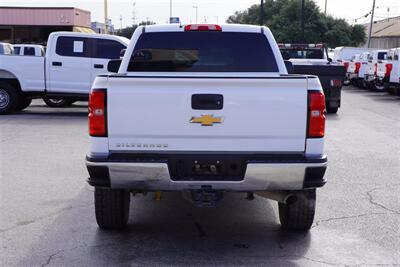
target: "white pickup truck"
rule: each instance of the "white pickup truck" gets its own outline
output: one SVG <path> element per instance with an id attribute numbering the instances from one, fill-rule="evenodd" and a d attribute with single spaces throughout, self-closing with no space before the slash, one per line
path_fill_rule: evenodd
<path id="1" fill-rule="evenodd" d="M 371 52 L 363 52 L 363 53 L 355 55 L 354 59 L 351 61 L 349 65 L 347 74 L 348 80 L 350 80 L 353 85 L 363 88 L 365 87 L 364 78 L 367 68 L 368 60 Z"/>
<path id="2" fill-rule="evenodd" d="M 375 84 L 376 77 L 378 64 L 383 62 L 386 58 L 388 50 L 373 50 L 375 51 L 371 51 L 369 56 L 367 65 L 364 77 L 364 85 L 366 88 L 370 88 L 378 91 L 379 90 L 380 90 L 379 86 L 378 89 Z"/>
<path id="3" fill-rule="evenodd" d="M 45 50 L 44 46 L 40 45 L 30 44 L 16 44 L 14 45 L 13 46 L 14 49 L 13 54 L 15 55 L 19 55 L 24 56 L 22 55 L 29 56 L 44 56 L 45 54 Z"/>
<path id="4" fill-rule="evenodd" d="M 49 35 L 47 48 L 45 56 L 0 55 L 0 115 L 22 110 L 28 106 L 33 98 L 41 98 L 45 97 L 57 99 L 67 99 L 68 101 L 83 100 L 87 100 L 92 83 L 96 75 L 107 72 L 106 68 L 109 60 L 119 58 L 121 50 L 126 48 L 129 40 L 125 38 L 111 35 L 89 34 L 69 32 L 56 32 Z"/>
<path id="5" fill-rule="evenodd" d="M 246 192 L 250 200 L 255 194 L 279 201 L 279 218 L 284 229 L 308 230 L 313 223 L 316 201 L 316 188 L 326 184 L 324 176 L 328 161 L 324 153 L 325 107 L 324 94 L 317 76 L 301 75 L 288 75 L 285 65 L 274 37 L 267 27 L 243 25 L 225 25 L 193 24 L 184 26 L 176 25 L 142 26 L 135 31 L 123 59 L 109 62 L 109 70 L 119 73 L 98 76 L 94 81 L 89 100 L 89 119 L 90 149 L 85 160 L 89 174 L 88 183 L 95 187 L 95 212 L 98 225 L 104 229 L 123 228 L 128 223 L 130 194 L 164 191 L 180 191 L 198 207 L 214 207 L 222 197 L 224 192 Z"/>
<path id="6" fill-rule="evenodd" d="M 377 74 L 376 83 L 380 90 L 387 90 L 391 94 L 395 94 L 400 95 L 400 48 L 393 48 L 388 51 L 387 60 L 381 61 L 383 62 L 378 63 L 377 68 Z"/>

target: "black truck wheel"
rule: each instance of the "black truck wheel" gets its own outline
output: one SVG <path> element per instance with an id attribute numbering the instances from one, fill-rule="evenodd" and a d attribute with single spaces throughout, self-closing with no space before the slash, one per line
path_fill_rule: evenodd
<path id="1" fill-rule="evenodd" d="M 338 107 L 326 107 L 327 113 L 330 114 L 336 114 L 338 110 Z"/>
<path id="2" fill-rule="evenodd" d="M 71 106 L 75 101 L 76 100 L 66 99 L 57 99 L 47 98 L 43 98 L 43 100 L 46 104 L 47 106 L 52 107 L 58 108 Z"/>
<path id="3" fill-rule="evenodd" d="M 386 90 L 390 95 L 395 95 L 396 94 L 395 89 L 391 88 L 388 86 L 387 85 Z"/>
<path id="4" fill-rule="evenodd" d="M 19 96 L 17 91 L 13 86 L 8 83 L 0 81 L 0 115 L 3 115 L 8 114 L 14 111 L 17 106 L 18 102 L 18 96 Z"/>
<path id="5" fill-rule="evenodd" d="M 129 217 L 130 196 L 130 192 L 126 190 L 122 190 L 103 188 L 95 188 L 94 196 L 96 220 L 98 225 L 101 229 L 109 230 L 116 229 L 123 229 L 127 225 Z"/>
<path id="6" fill-rule="evenodd" d="M 381 82 L 374 82 L 373 87 L 374 90 L 377 91 L 381 92 L 385 90 L 385 84 Z"/>
<path id="7" fill-rule="evenodd" d="M 26 96 L 21 93 L 20 94 L 18 100 L 17 107 L 16 105 L 15 111 L 21 111 L 25 109 L 31 104 L 32 100 L 33 99 L 28 99 Z"/>
<path id="8" fill-rule="evenodd" d="M 312 189 L 308 190 L 297 191 L 295 194 L 297 198 L 294 202 L 286 204 L 282 203 L 279 203 L 279 216 L 282 228 L 288 230 L 308 230 L 311 228 L 314 218 L 315 211 L 316 205 L 316 189 Z"/>

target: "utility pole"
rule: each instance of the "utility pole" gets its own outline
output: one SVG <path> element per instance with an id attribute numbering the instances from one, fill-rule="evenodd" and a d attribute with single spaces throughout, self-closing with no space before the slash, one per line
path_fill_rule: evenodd
<path id="1" fill-rule="evenodd" d="M 120 15 L 120 31 L 122 28 L 122 23 L 123 19 L 122 15 Z"/>
<path id="2" fill-rule="evenodd" d="M 136 25 L 136 4 L 137 3 L 133 2 L 133 6 L 132 17 L 132 26 Z"/>
<path id="3" fill-rule="evenodd" d="M 370 48 L 370 44 L 372 32 L 373 22 L 374 16 L 375 4 L 376 0 L 373 0 L 373 4 L 372 8 L 371 17 L 369 31 L 367 45 L 368 48 Z"/>
<path id="4" fill-rule="evenodd" d="M 301 0 L 301 38 L 303 43 L 305 42 L 305 38 L 304 29 L 305 25 L 304 24 L 304 18 L 305 4 L 305 0 Z"/>
<path id="5" fill-rule="evenodd" d="M 105 34 L 108 34 L 108 5 L 107 0 L 104 0 L 104 30 Z"/>
<path id="6" fill-rule="evenodd" d="M 327 1 L 329 0 L 325 0 L 325 10 L 324 13 L 326 17 L 327 11 Z"/>
<path id="7" fill-rule="evenodd" d="M 264 23 L 264 0 L 261 0 L 260 9 L 260 20 L 259 24 L 262 26 Z"/>
<path id="8" fill-rule="evenodd" d="M 170 19 L 172 16 L 172 0 L 170 0 Z"/>
<path id="9" fill-rule="evenodd" d="M 198 6 L 194 6 L 192 7 L 196 9 L 196 25 L 198 22 Z"/>

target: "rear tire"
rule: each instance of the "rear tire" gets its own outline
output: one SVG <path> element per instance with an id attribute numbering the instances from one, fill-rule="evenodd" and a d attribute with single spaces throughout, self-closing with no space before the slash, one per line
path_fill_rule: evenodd
<path id="1" fill-rule="evenodd" d="M 17 108 L 16 106 L 15 111 L 21 111 L 25 109 L 31 104 L 32 100 L 33 99 L 28 99 L 26 96 L 21 93 L 20 94 L 18 101 Z"/>
<path id="2" fill-rule="evenodd" d="M 391 95 L 395 95 L 396 93 L 394 89 L 392 88 L 388 88 L 387 86 L 386 91 Z"/>
<path id="3" fill-rule="evenodd" d="M 297 200 L 294 202 L 289 204 L 279 203 L 279 216 L 282 228 L 282 229 L 291 230 L 303 231 L 308 230 L 311 228 L 314 218 L 316 205 L 316 189 L 306 190 L 298 191 L 294 194 L 297 196 Z"/>
<path id="4" fill-rule="evenodd" d="M 338 112 L 338 108 L 340 107 L 326 107 L 327 113 L 332 114 L 336 114 Z"/>
<path id="5" fill-rule="evenodd" d="M 385 86 L 384 83 L 376 82 L 374 82 L 373 87 L 374 90 L 379 92 L 383 92 L 385 90 Z"/>
<path id="6" fill-rule="evenodd" d="M 95 208 L 96 219 L 98 226 L 102 229 L 108 230 L 119 229 L 123 229 L 127 225 L 129 217 L 130 196 L 130 192 L 126 190 L 122 190 L 103 188 L 95 188 L 94 196 Z"/>
<path id="7" fill-rule="evenodd" d="M 17 91 L 13 86 L 8 83 L 4 82 L 0 82 L 0 115 L 3 115 L 11 113 L 15 110 L 18 104 L 18 101 L 19 95 Z"/>
<path id="8" fill-rule="evenodd" d="M 72 105 L 75 101 L 76 100 L 64 99 L 57 99 L 47 98 L 43 98 L 43 100 L 46 104 L 47 106 L 56 108 L 67 107 Z"/>
<path id="9" fill-rule="evenodd" d="M 364 89 L 368 89 L 369 87 L 368 83 L 363 79 L 361 82 L 362 88 Z"/>

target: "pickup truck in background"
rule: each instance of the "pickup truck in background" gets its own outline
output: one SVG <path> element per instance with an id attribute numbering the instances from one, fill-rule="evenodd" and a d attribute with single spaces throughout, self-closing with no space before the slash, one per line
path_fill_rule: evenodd
<path id="1" fill-rule="evenodd" d="M 297 74 L 306 74 L 318 76 L 325 94 L 326 102 L 326 108 L 328 113 L 336 113 L 341 104 L 341 90 L 345 76 L 346 70 L 342 63 L 332 63 L 332 59 L 329 58 L 326 46 L 323 44 L 278 44 L 281 52 L 283 55 L 285 60 L 287 59 L 294 65 L 290 73 Z"/>
<path id="2" fill-rule="evenodd" d="M 394 48 L 389 50 L 387 56 L 387 60 L 383 60 L 382 62 L 377 64 L 377 77 L 375 82 L 378 88 L 382 90 L 386 90 L 388 93 L 400 95 L 400 48 Z"/>
<path id="3" fill-rule="evenodd" d="M 12 45 L 8 43 L 0 42 L 0 55 L 9 55 L 13 53 L 13 49 L 14 49 Z"/>
<path id="4" fill-rule="evenodd" d="M 88 183 L 95 187 L 94 197 L 96 219 L 99 226 L 104 229 L 123 228 L 128 223 L 131 194 L 164 191 L 179 191 L 197 207 L 214 207 L 226 192 L 247 193 L 250 200 L 254 194 L 279 201 L 279 216 L 283 229 L 306 230 L 312 226 L 316 204 L 316 189 L 326 183 L 324 176 L 328 161 L 324 154 L 325 102 L 324 94 L 318 77 L 307 75 L 289 75 L 273 35 L 267 27 L 230 24 L 226 25 L 194 24 L 182 26 L 172 25 L 142 26 L 137 28 L 122 60 L 114 60 L 109 62 L 109 71 L 118 73 L 98 76 L 94 81 L 89 100 L 89 119 L 90 149 L 85 160 L 89 174 Z"/>
<path id="5" fill-rule="evenodd" d="M 360 54 L 356 54 L 354 58 L 352 60 L 349 65 L 347 74 L 346 75 L 349 80 L 350 80 L 351 84 L 361 88 L 365 88 L 364 79 L 365 73 L 366 75 L 367 66 L 369 58 L 371 52 L 364 52 Z"/>
<path id="6" fill-rule="evenodd" d="M 13 53 L 14 55 L 29 56 L 44 56 L 45 54 L 45 50 L 44 46 L 40 45 L 30 44 L 14 44 L 13 46 L 14 50 Z"/>
<path id="7" fill-rule="evenodd" d="M 32 98 L 46 98 L 60 100 L 64 100 L 64 106 L 77 100 L 87 100 L 92 83 L 95 77 L 99 74 L 107 72 L 107 64 L 110 59 L 118 59 L 120 56 L 120 51 L 126 48 L 129 40 L 123 37 L 110 35 L 92 34 L 69 32 L 55 32 L 49 35 L 47 48 L 45 57 L 41 56 L 0 55 L 0 115 L 22 110 L 29 106 Z"/>
<path id="8" fill-rule="evenodd" d="M 372 51 L 374 50 L 370 48 L 350 47 L 337 47 L 334 49 L 333 62 L 336 63 L 340 63 L 344 65 L 347 74 L 349 65 L 352 59 L 356 54 L 360 54 L 364 52 Z M 348 86 L 346 85 L 350 85 L 350 80 L 348 80 L 346 75 L 343 85 Z"/>
<path id="9" fill-rule="evenodd" d="M 364 78 L 364 82 L 363 87 L 373 89 L 380 92 L 380 88 L 377 88 L 375 82 L 377 74 L 377 65 L 383 61 L 384 60 L 386 60 L 386 55 L 387 57 L 388 50 L 375 50 L 369 53 L 371 54 L 369 55 L 365 73 Z"/>

